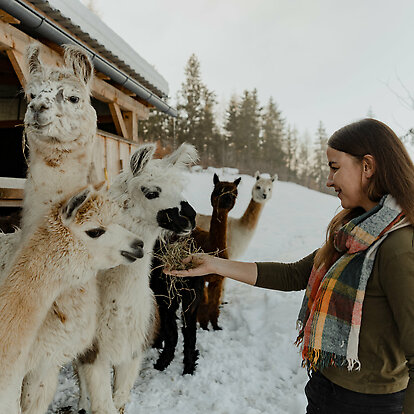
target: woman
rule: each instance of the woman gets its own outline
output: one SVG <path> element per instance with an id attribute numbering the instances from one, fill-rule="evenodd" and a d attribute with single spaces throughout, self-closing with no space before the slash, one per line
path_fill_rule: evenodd
<path id="1" fill-rule="evenodd" d="M 312 374 L 305 389 L 308 400 L 307 413 L 334 414 L 395 414 L 414 414 L 414 228 L 414 166 L 402 143 L 387 125 L 372 119 L 365 119 L 337 130 L 328 141 L 327 157 L 330 170 L 327 186 L 335 189 L 343 208 L 332 220 L 328 228 L 326 241 L 322 248 L 296 263 L 250 263 L 236 262 L 205 255 L 194 255 L 187 258 L 195 267 L 187 271 L 164 270 L 168 274 L 186 277 L 214 273 L 260 287 L 287 291 L 307 289 L 297 321 L 300 329 L 297 343 L 301 344 L 303 361 Z"/>

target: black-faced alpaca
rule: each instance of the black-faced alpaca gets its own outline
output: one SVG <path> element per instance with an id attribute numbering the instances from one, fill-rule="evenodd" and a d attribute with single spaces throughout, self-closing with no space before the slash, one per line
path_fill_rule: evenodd
<path id="1" fill-rule="evenodd" d="M 233 182 L 221 182 L 216 174 L 214 174 L 214 188 L 211 197 L 211 202 L 213 209 L 209 230 L 208 232 L 198 227 L 192 233 L 196 246 L 200 248 L 206 253 L 217 252 L 219 257 L 228 259 L 227 244 L 227 223 L 229 211 L 233 208 L 238 194 L 237 187 L 242 179 L 240 177 Z M 202 329 L 208 329 L 208 324 L 210 321 L 214 330 L 220 330 L 218 323 L 219 311 L 224 285 L 224 277 L 214 274 L 204 276 L 205 283 L 203 299 L 198 310 L 198 320 Z"/>
<path id="2" fill-rule="evenodd" d="M 154 249 L 153 263 L 150 285 L 155 295 L 158 306 L 160 321 L 158 336 L 153 346 L 163 350 L 153 368 L 163 371 L 170 364 L 173 359 L 178 339 L 178 330 L 176 318 L 176 313 L 181 303 L 182 309 L 182 329 L 184 344 L 184 367 L 183 374 L 193 374 L 195 370 L 199 352 L 196 347 L 197 311 L 203 296 L 204 281 L 204 277 L 180 278 L 172 278 L 162 273 L 162 266 L 159 255 L 162 250 L 162 241 L 158 240 Z"/>

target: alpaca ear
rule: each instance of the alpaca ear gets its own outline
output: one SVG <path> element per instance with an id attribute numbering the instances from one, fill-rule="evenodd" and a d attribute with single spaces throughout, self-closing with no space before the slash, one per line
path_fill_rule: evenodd
<path id="1" fill-rule="evenodd" d="M 240 177 L 234 181 L 234 183 L 236 186 L 237 187 L 241 181 L 241 177 Z"/>
<path id="2" fill-rule="evenodd" d="M 257 182 L 258 179 L 259 181 L 260 176 L 260 172 L 258 171 L 256 171 L 255 176 L 254 176 Z"/>
<path id="3" fill-rule="evenodd" d="M 88 187 L 70 198 L 63 206 L 61 211 L 62 213 L 63 222 L 66 224 L 72 221 L 75 216 L 77 211 L 80 207 L 88 198 L 92 191 L 92 187 Z"/>
<path id="4" fill-rule="evenodd" d="M 272 182 L 279 180 L 278 179 L 278 174 L 274 174 L 271 178 Z"/>
<path id="5" fill-rule="evenodd" d="M 25 55 L 25 60 L 28 71 L 31 75 L 36 73 L 38 72 L 42 72 L 42 66 L 39 59 L 40 49 L 40 45 L 36 43 L 32 43 L 26 48 Z"/>
<path id="6" fill-rule="evenodd" d="M 146 144 L 139 147 L 135 153 L 131 156 L 130 163 L 130 169 L 134 177 L 141 173 L 149 161 L 151 160 L 156 149 L 156 144 Z"/>
<path id="7" fill-rule="evenodd" d="M 87 86 L 91 82 L 93 75 L 93 66 L 91 61 L 88 55 L 84 51 L 81 47 L 76 46 L 72 45 L 64 45 L 64 59 L 65 65 L 71 69 L 75 75 L 83 81 Z"/>
<path id="8" fill-rule="evenodd" d="M 215 173 L 214 172 L 213 181 L 214 185 L 217 185 L 220 181 L 218 175 Z"/>
<path id="9" fill-rule="evenodd" d="M 190 165 L 194 163 L 198 160 L 198 153 L 195 147 L 191 144 L 183 143 L 179 148 L 170 154 L 163 158 L 163 162 L 164 161 L 171 165 L 175 165 L 183 167 Z"/>

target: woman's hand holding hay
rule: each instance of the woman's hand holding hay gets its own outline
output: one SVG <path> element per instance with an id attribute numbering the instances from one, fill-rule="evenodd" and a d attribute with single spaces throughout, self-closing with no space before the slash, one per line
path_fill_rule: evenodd
<path id="1" fill-rule="evenodd" d="M 213 273 L 217 273 L 215 269 L 214 264 L 216 258 L 210 255 L 203 253 L 196 254 L 192 254 L 183 259 L 181 263 L 184 269 L 172 269 L 168 267 L 164 268 L 163 273 L 173 276 L 185 277 L 200 276 Z"/>
<path id="2" fill-rule="evenodd" d="M 216 274 L 234 279 L 251 285 L 255 285 L 257 278 L 257 268 L 256 263 L 241 262 L 220 258 L 206 254 L 191 254 L 182 260 L 182 265 L 184 265 L 186 270 L 179 270 L 169 267 L 165 267 L 163 271 L 167 274 L 172 276 L 185 277 L 200 276 L 210 274 Z"/>

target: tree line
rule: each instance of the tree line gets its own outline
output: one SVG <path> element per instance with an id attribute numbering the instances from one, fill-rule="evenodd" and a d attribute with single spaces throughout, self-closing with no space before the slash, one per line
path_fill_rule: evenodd
<path id="1" fill-rule="evenodd" d="M 312 138 L 309 134 L 300 137 L 298 131 L 288 123 L 272 96 L 263 107 L 259 101 L 257 90 L 246 90 L 239 96 L 232 96 L 227 105 L 223 122 L 218 120 L 216 94 L 208 89 L 201 79 L 200 62 L 194 53 L 189 59 L 185 67 L 185 78 L 177 97 L 178 118 L 172 118 L 159 111 L 152 111 L 149 120 L 139 124 L 140 139 L 144 141 L 159 141 L 161 147 L 166 153 L 184 142 L 192 143 L 199 151 L 200 163 L 204 168 L 209 166 L 237 168 L 242 173 L 253 175 L 257 170 L 271 174 L 277 173 L 280 180 L 294 182 L 319 191 L 331 192 L 325 185 L 328 172 L 326 157 L 326 150 L 328 137 L 322 121 Z"/>

